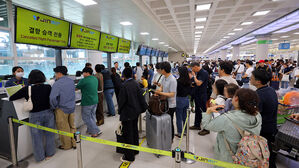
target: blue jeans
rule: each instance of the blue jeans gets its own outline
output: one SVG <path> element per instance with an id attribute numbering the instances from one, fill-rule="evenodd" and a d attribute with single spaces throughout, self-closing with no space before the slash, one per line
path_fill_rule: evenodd
<path id="1" fill-rule="evenodd" d="M 242 89 L 243 88 L 247 88 L 248 90 L 249 86 L 249 83 L 243 83 Z"/>
<path id="2" fill-rule="evenodd" d="M 97 125 L 96 124 L 96 112 L 97 104 L 93 105 L 87 106 L 82 106 L 82 111 L 81 109 L 82 117 L 82 118 L 87 127 L 87 132 L 91 134 L 96 134 L 100 132 L 100 131 Z"/>
<path id="3" fill-rule="evenodd" d="M 115 115 L 115 110 L 113 100 L 114 89 L 108 89 L 104 91 L 104 95 L 107 103 L 108 109 L 108 114 L 113 115 Z"/>
<path id="4" fill-rule="evenodd" d="M 35 128 L 30 127 L 31 132 L 33 149 L 34 157 L 37 162 L 42 161 L 47 157 L 53 156 L 55 153 L 55 137 L 54 133 L 53 133 Z M 46 110 L 42 111 L 29 114 L 29 122 L 35 124 L 47 127 L 52 128 L 54 129 L 55 125 L 54 114 L 54 112 L 50 110 Z"/>
<path id="5" fill-rule="evenodd" d="M 237 73 L 236 77 L 236 81 L 237 80 L 241 81 L 242 79 L 242 74 L 241 73 Z"/>
<path id="6" fill-rule="evenodd" d="M 179 135 L 183 132 L 182 131 L 184 125 L 186 121 L 187 113 L 186 113 L 189 106 L 189 98 L 187 97 L 176 97 L 176 117 L 177 131 Z"/>
<path id="7" fill-rule="evenodd" d="M 281 88 L 287 89 L 289 84 L 289 81 L 281 81 Z"/>

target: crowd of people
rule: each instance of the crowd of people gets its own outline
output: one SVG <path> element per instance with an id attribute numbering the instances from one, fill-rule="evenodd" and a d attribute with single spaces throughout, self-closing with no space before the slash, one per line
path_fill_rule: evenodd
<path id="1" fill-rule="evenodd" d="M 256 135 L 260 135 L 267 139 L 270 152 L 270 167 L 275 168 L 275 153 L 271 152 L 277 131 L 277 116 L 278 100 L 275 90 L 291 87 L 299 87 L 299 69 L 296 65 L 296 61 L 286 60 L 261 60 L 256 63 L 250 60 L 225 61 L 219 60 L 218 61 L 182 62 L 184 63 L 161 62 L 154 65 L 150 64 L 141 66 L 138 62 L 133 68 L 127 61 L 124 65 L 124 70 L 120 70 L 117 62 L 114 63 L 114 67 L 109 70 L 101 63 L 94 66 L 96 73 L 93 72 L 92 66 L 89 62 L 82 71 L 83 77 L 75 87 L 74 81 L 67 77 L 67 67 L 59 66 L 54 69 L 56 82 L 51 86 L 43 83 L 46 81 L 44 74 L 38 70 L 31 71 L 28 80 L 22 77 L 23 69 L 15 66 L 12 71 L 15 77 L 6 83 L 7 87 L 21 84 L 25 86 L 20 91 L 9 98 L 13 100 L 24 98 L 29 99 L 28 87 L 32 87 L 31 96 L 33 107 L 30 113 L 29 122 L 51 128 L 55 128 L 55 120 L 57 129 L 69 132 L 75 132 L 74 116 L 75 104 L 75 90 L 81 90 L 82 96 L 81 102 L 82 110 L 82 118 L 87 127 L 87 133 L 93 137 L 97 137 L 103 133 L 99 128 L 104 122 L 103 98 L 105 97 L 107 104 L 108 116 L 116 116 L 113 100 L 114 92 L 117 98 L 118 112 L 123 128 L 124 143 L 138 145 L 138 118 L 141 113 L 146 111 L 148 107 L 143 93 L 147 89 L 153 90 L 153 95 L 166 97 L 168 104 L 167 112 L 172 118 L 172 139 L 176 137 L 181 138 L 189 104 L 195 103 L 195 119 L 191 130 L 197 130 L 200 136 L 206 136 L 210 131 L 217 132 L 217 139 L 214 150 L 215 158 L 222 161 L 233 162 L 231 155 L 225 143 L 226 140 L 234 154 L 241 136 L 233 124 L 237 125 L 242 129 Z M 31 128 L 35 158 L 38 162 L 49 158 L 55 154 L 54 134 Z M 58 149 L 68 150 L 76 147 L 74 139 L 60 135 L 61 144 Z M 137 151 L 125 149 L 124 156 L 120 159 L 124 161 L 134 161 Z M 176 116 L 176 131 L 174 125 L 174 116 Z M 294 119 L 298 119 L 298 115 L 292 115 Z M 46 141 L 42 142 L 44 136 Z"/>

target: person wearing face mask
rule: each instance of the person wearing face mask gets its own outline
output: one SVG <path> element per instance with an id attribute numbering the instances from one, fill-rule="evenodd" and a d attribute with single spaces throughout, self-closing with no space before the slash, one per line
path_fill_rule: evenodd
<path id="1" fill-rule="evenodd" d="M 12 68 L 13 78 L 12 78 L 8 81 L 6 82 L 5 87 L 10 87 L 20 85 L 24 86 L 28 86 L 28 80 L 27 78 L 23 78 L 24 74 L 24 70 L 23 68 L 19 66 L 16 66 Z"/>
<path id="2" fill-rule="evenodd" d="M 50 103 L 53 110 L 55 110 L 56 123 L 57 129 L 62 131 L 74 133 L 76 132 L 75 121 L 74 123 L 75 118 L 74 114 L 75 108 L 75 86 L 74 81 L 66 76 L 68 71 L 66 67 L 64 66 L 56 66 L 58 67 L 54 68 L 56 82 L 53 84 L 50 96 Z M 76 143 L 74 139 L 70 137 L 60 135 L 60 138 L 61 144 L 58 149 L 67 150 L 72 148 L 76 149 Z"/>

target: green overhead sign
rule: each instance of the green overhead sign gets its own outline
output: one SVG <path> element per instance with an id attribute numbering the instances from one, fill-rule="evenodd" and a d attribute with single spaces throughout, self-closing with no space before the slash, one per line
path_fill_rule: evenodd
<path id="1" fill-rule="evenodd" d="M 132 41 L 128 40 L 120 38 L 119 41 L 118 47 L 118 51 L 116 52 L 121 53 L 129 53 L 130 52 L 131 42 Z"/>
<path id="2" fill-rule="evenodd" d="M 272 40 L 259 40 L 258 39 L 257 44 L 272 44 Z"/>
<path id="3" fill-rule="evenodd" d="M 70 23 L 65 21 L 36 12 L 19 7 L 16 7 L 16 19 L 15 32 L 16 36 L 15 43 L 26 43 L 31 44 L 51 46 L 62 47 L 68 47 L 69 31 Z"/>
<path id="4" fill-rule="evenodd" d="M 100 41 L 100 45 L 99 49 L 100 51 L 109 52 L 115 52 L 117 51 L 118 41 L 118 37 L 114 36 L 104 33 L 102 33 L 101 36 Z"/>
<path id="5" fill-rule="evenodd" d="M 92 29 L 81 26 L 74 24 L 72 24 L 72 29 L 71 44 L 70 46 L 74 48 L 88 49 L 91 50 L 98 50 L 100 38 L 100 32 Z"/>

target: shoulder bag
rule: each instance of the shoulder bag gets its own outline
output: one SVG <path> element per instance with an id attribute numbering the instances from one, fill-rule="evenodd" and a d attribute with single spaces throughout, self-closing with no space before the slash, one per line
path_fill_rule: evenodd
<path id="1" fill-rule="evenodd" d="M 23 109 L 25 112 L 29 112 L 33 109 L 33 105 L 31 97 L 31 87 L 33 86 L 28 86 L 28 96 L 29 96 L 28 100 L 25 100 L 23 104 Z"/>

